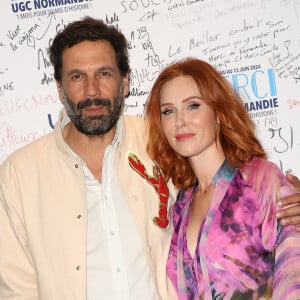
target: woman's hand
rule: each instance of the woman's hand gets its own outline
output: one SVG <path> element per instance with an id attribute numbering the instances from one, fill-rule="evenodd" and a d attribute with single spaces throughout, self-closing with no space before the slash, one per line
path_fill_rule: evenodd
<path id="1" fill-rule="evenodd" d="M 299 179 L 295 176 L 291 174 L 287 174 L 286 176 L 290 183 L 292 183 L 297 190 L 297 193 L 294 194 L 290 196 L 279 199 L 278 205 L 283 208 L 277 213 L 277 217 L 281 220 L 281 224 L 284 225 L 289 225 L 291 224 L 296 225 L 295 228 L 298 231 L 300 231 L 300 183 Z M 293 205 L 287 208 L 284 207 L 291 205 Z"/>

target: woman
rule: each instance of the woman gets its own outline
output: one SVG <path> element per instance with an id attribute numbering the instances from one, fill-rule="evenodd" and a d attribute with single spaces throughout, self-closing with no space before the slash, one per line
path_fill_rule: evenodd
<path id="1" fill-rule="evenodd" d="M 167 265 L 167 273 L 176 288 L 179 299 L 281 299 L 300 299 L 300 233 L 295 231 L 293 226 L 281 226 L 276 219 L 276 199 L 294 193 L 294 189 L 277 166 L 265 159 L 266 155 L 255 135 L 254 125 L 245 110 L 241 100 L 227 81 L 209 64 L 200 60 L 189 58 L 169 66 L 161 73 L 155 82 L 147 103 L 146 114 L 150 135 L 148 147 L 149 154 L 159 165 L 167 180 L 171 179 L 175 186 L 180 189 L 172 214 L 174 229 Z"/>

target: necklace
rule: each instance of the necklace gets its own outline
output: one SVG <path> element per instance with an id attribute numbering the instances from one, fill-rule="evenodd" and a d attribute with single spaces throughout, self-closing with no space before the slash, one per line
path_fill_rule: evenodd
<path id="1" fill-rule="evenodd" d="M 206 194 L 211 186 L 213 185 L 213 182 L 211 182 L 211 183 L 207 185 L 204 189 L 201 189 L 200 185 L 199 184 L 195 192 L 199 192 L 203 194 Z"/>

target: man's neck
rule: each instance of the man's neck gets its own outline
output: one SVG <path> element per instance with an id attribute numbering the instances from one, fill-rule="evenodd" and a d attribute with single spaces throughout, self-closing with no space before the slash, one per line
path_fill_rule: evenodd
<path id="1" fill-rule="evenodd" d="M 107 146 L 112 143 L 116 132 L 116 127 L 113 128 L 108 132 L 102 135 L 87 135 L 79 131 L 78 130 L 73 123 L 69 122 L 71 123 L 67 124 L 63 131 L 63 135 L 64 139 L 70 148 L 80 157 L 84 160 L 88 167 L 96 178 L 101 182 L 102 162 L 104 156 L 104 152 Z"/>

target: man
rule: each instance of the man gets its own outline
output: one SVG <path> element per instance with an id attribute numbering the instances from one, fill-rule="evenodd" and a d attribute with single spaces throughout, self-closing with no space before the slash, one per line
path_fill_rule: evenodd
<path id="1" fill-rule="evenodd" d="M 168 222 L 167 210 L 173 202 L 160 173 L 148 157 L 145 148 L 147 138 L 143 119 L 130 116 L 121 116 L 124 98 L 129 92 L 129 70 L 126 38 L 115 28 L 107 26 L 101 21 L 88 18 L 71 23 L 55 37 L 50 48 L 50 55 L 60 99 L 64 106 L 54 131 L 11 155 L 3 164 L 0 169 L 0 299 L 30 300 L 135 299 L 176 299 L 175 292 L 167 279 L 165 269 L 172 229 Z M 285 200 L 289 202 L 300 202 L 299 194 Z M 295 209 L 286 212 L 286 216 L 295 215 Z"/>

